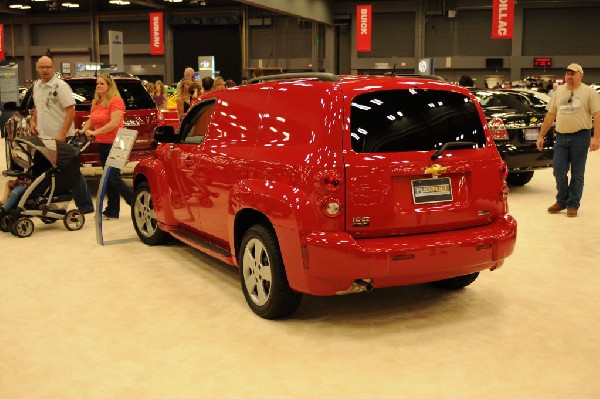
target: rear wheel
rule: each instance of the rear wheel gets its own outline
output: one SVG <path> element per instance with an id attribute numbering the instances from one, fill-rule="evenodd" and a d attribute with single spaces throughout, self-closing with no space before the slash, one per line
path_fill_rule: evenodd
<path id="1" fill-rule="evenodd" d="M 133 205 L 131 208 L 131 216 L 135 230 L 142 242 L 148 245 L 158 245 L 165 244 L 169 238 L 169 234 L 163 231 L 159 227 L 153 207 L 153 202 L 149 187 L 146 181 L 136 185 Z"/>
<path id="2" fill-rule="evenodd" d="M 0 230 L 3 232 L 9 232 L 11 227 L 12 218 L 11 217 L 8 213 L 3 213 L 0 217 Z"/>
<path id="3" fill-rule="evenodd" d="M 456 290 L 461 289 L 469 285 L 476 280 L 480 272 L 476 272 L 471 274 L 432 282 L 430 284 L 438 288 L 450 290 Z"/>
<path id="4" fill-rule="evenodd" d="M 535 172 L 531 171 L 526 171 L 528 172 L 521 172 L 509 173 L 506 179 L 507 183 L 512 186 L 522 186 L 530 182 Z"/>
<path id="5" fill-rule="evenodd" d="M 34 230 L 34 225 L 31 219 L 27 217 L 20 217 L 12 223 L 11 231 L 14 235 L 20 238 L 25 238 L 31 236 Z"/>
<path id="6" fill-rule="evenodd" d="M 82 228 L 85 222 L 85 217 L 81 211 L 77 210 L 70 210 L 64 215 L 63 222 L 68 231 L 73 231 L 78 230 Z"/>
<path id="7" fill-rule="evenodd" d="M 294 312 L 299 306 L 302 298 L 302 294 L 294 291 L 290 288 L 277 239 L 273 231 L 261 225 L 253 225 L 245 234 L 240 248 L 239 259 L 241 285 L 246 300 L 251 309 L 259 316 L 268 319 L 274 319 L 286 316 Z"/>

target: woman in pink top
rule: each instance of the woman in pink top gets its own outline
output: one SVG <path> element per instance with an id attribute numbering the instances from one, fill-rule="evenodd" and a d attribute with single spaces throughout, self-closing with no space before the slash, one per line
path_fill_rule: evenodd
<path id="1" fill-rule="evenodd" d="M 96 141 L 102 166 L 104 167 L 118 130 L 123 126 L 125 105 L 118 91 L 115 81 L 108 74 L 97 77 L 96 89 L 89 118 L 82 128 L 86 135 L 94 136 Z M 120 196 L 122 196 L 127 204 L 131 205 L 133 198 L 133 190 L 122 181 L 120 169 L 111 168 L 107 184 L 107 205 L 103 213 L 103 219 L 109 219 L 118 218 L 120 211 Z"/>

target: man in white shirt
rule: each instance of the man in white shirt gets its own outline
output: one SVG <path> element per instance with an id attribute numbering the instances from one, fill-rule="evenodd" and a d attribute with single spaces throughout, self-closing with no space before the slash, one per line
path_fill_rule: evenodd
<path id="1" fill-rule="evenodd" d="M 74 135 L 75 102 L 72 91 L 69 85 L 61 79 L 57 77 L 55 67 L 51 58 L 47 56 L 41 56 L 35 65 L 40 78 L 33 84 L 33 97 L 35 106 L 30 123 L 30 130 L 32 134 L 65 142 L 67 136 Z M 73 197 L 76 205 L 82 213 L 90 213 L 94 211 L 93 204 L 86 181 L 80 171 L 80 182 L 73 191 Z"/>

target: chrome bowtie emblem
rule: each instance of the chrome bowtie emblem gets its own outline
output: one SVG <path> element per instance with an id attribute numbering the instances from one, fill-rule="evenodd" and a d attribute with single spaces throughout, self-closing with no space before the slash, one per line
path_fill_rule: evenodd
<path id="1" fill-rule="evenodd" d="M 425 169 L 425 174 L 432 174 L 432 177 L 437 177 L 441 174 L 445 172 L 447 169 L 447 167 L 444 167 L 439 164 L 433 164 Z"/>

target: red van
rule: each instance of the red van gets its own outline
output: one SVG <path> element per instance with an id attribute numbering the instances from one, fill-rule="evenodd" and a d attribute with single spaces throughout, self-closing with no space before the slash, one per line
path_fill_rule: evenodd
<path id="1" fill-rule="evenodd" d="M 480 106 L 468 90 L 442 81 L 411 76 L 340 76 L 320 73 L 280 75 L 260 78 L 254 83 L 209 93 L 186 114 L 177 133 L 170 125 L 157 128 L 156 140 L 160 143 L 151 158 L 140 161 L 134 170 L 135 201 L 132 210 L 133 224 L 141 240 L 150 245 L 162 244 L 172 236 L 239 269 L 242 290 L 251 309 L 261 317 L 272 319 L 291 314 L 299 306 L 302 294 L 329 295 L 365 291 L 385 287 L 431 282 L 442 288 L 457 289 L 471 284 L 482 270 L 496 270 L 513 251 L 516 238 L 516 222 L 508 212 L 507 169 L 496 148 Z"/>

